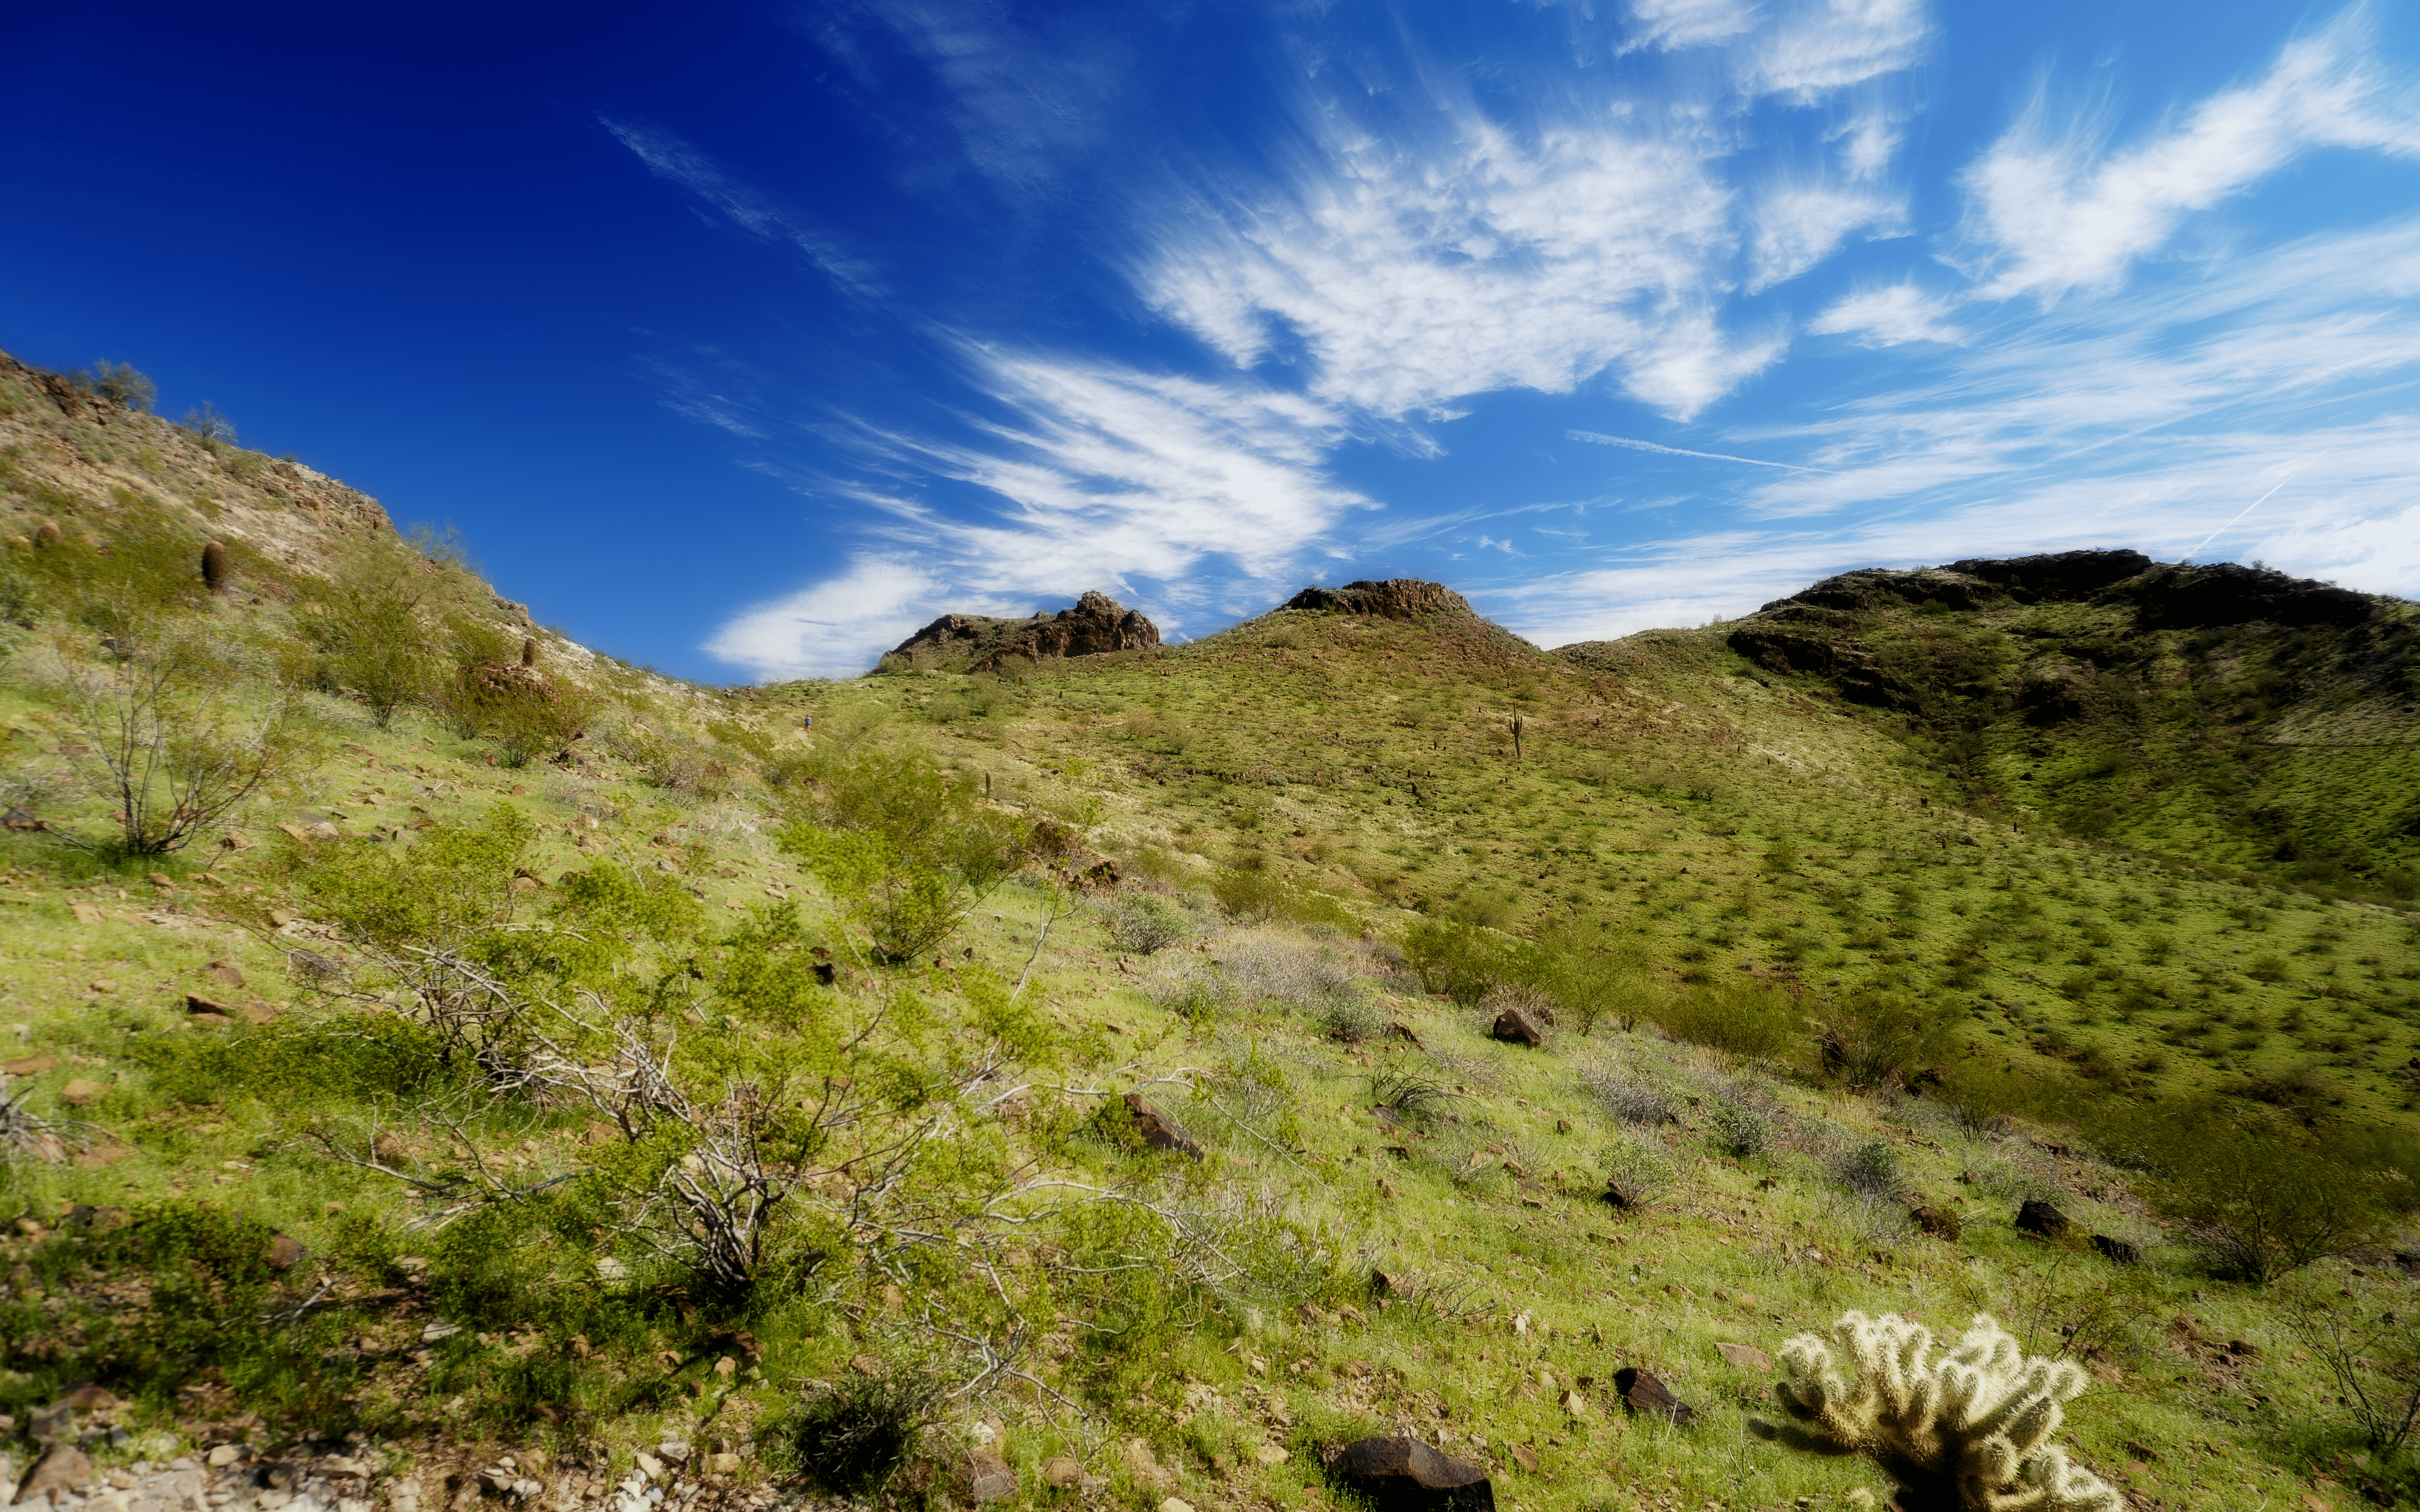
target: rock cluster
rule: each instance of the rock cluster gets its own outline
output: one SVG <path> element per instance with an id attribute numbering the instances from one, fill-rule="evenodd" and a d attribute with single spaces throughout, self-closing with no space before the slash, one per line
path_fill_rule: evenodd
<path id="1" fill-rule="evenodd" d="M 1003 661 L 1018 658 L 1033 662 L 1159 646 L 1162 637 L 1150 619 L 1096 591 L 1086 593 L 1067 610 L 1042 612 L 1024 620 L 961 614 L 945 615 L 923 627 L 889 653 L 914 665 L 974 671 L 997 670 Z"/>
<path id="2" fill-rule="evenodd" d="M 1338 589 L 1309 586 L 1284 604 L 1283 609 L 1347 613 L 1393 619 L 1408 619 L 1426 614 L 1443 612 L 1471 614 L 1471 607 L 1464 596 L 1437 583 L 1409 578 L 1380 580 L 1357 580 Z"/>

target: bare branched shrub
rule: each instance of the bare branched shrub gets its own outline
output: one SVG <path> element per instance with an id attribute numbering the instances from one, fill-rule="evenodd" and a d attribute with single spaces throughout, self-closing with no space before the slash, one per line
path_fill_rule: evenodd
<path id="1" fill-rule="evenodd" d="M 1193 931 L 1183 908 L 1166 896 L 1143 891 L 1126 891 L 1118 894 L 1103 906 L 1104 920 L 1112 942 L 1120 950 L 1145 956 L 1187 939 Z"/>
<path id="2" fill-rule="evenodd" d="M 280 695 L 248 707 L 234 694 L 235 671 L 227 657 L 197 631 L 171 629 L 157 620 L 145 619 L 122 627 L 110 658 L 96 664 L 61 646 L 54 667 L 56 684 L 83 739 L 66 748 L 71 770 L 95 795 L 116 804 L 116 834 L 105 845 L 128 856 L 150 856 L 179 851 L 198 834 L 224 823 L 251 795 L 304 752 L 303 733 L 291 705 Z"/>
<path id="3" fill-rule="evenodd" d="M 32 1159 L 53 1165 L 65 1164 L 72 1150 L 88 1143 L 83 1125 L 76 1121 L 47 1119 L 34 1113 L 28 1103 L 33 1090 L 30 1086 L 12 1096 L 8 1092 L 7 1072 L 0 1071 L 0 1165 Z"/>
<path id="4" fill-rule="evenodd" d="M 1651 1127 L 1679 1122 L 1678 1103 L 1673 1094 L 1664 1086 L 1630 1070 L 1617 1068 L 1591 1069 L 1583 1074 L 1583 1083 L 1605 1109 L 1621 1123 Z"/>
<path id="5" fill-rule="evenodd" d="M 2409 1442 L 2420 1418 L 2420 1315 L 2408 1308 L 2369 1313 L 2361 1300 L 2328 1295 L 2325 1288 L 2299 1284 L 2280 1289 L 2292 1334 L 2335 1381 L 2342 1404 L 2371 1452 L 2392 1457 Z"/>

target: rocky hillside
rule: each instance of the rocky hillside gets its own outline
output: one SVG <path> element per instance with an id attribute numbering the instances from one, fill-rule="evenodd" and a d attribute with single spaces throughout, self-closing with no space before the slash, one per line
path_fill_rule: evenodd
<path id="1" fill-rule="evenodd" d="M 1964 801 L 1985 812 L 2042 815 L 2079 834 L 2380 897 L 2420 897 L 2420 609 L 2408 603 L 2233 564 L 2159 564 L 2133 551 L 2093 551 L 2001 561 L 1964 561 L 1925 572 L 1861 571 L 1826 580 L 1729 626 L 1725 643 L 1761 670 L 1883 715 L 1876 724 L 1958 782 Z"/>
<path id="2" fill-rule="evenodd" d="M 944 619 L 865 678 L 720 691 L 674 685 L 531 629 L 440 541 L 399 541 L 369 500 L 140 409 L 139 384 L 0 373 L 5 812 L 0 837 L 0 1502 L 63 1512 L 628 1512 L 840 1506 L 1133 1509 L 1858 1507 L 1939 1484 L 1926 1422 L 1783 1424 L 1822 1366 L 1931 1371 L 1960 1334 L 2016 1434 L 1948 1441 L 2070 1508 L 2395 1504 L 2420 1478 L 2381 1411 L 2414 1379 L 2420 938 L 2375 846 L 2328 876 L 2206 861 L 2002 795 L 2004 736 L 2041 779 L 2092 740 L 2135 733 L 2138 772 L 2184 749 L 2196 676 L 2260 792 L 2378 799 L 2398 772 L 2292 766 L 2292 732 L 2391 707 L 2404 606 L 2350 609 L 2297 584 L 2093 559 L 1850 576 L 1741 624 L 1543 652 L 1418 581 L 1317 587 L 1225 632 L 1173 648 L 1102 596 L 1033 620 Z M 2071 664 L 2078 713 L 2025 691 Z M 2211 623 L 2226 592 L 2271 617 Z"/>

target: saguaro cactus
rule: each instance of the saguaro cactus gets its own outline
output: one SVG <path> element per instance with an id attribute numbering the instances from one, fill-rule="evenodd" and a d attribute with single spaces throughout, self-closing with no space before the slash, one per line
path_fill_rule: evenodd
<path id="1" fill-rule="evenodd" d="M 1933 1335 L 1922 1326 L 1897 1317 L 1871 1318 L 1853 1310 L 1824 1334 L 1801 1334 L 1777 1351 L 1784 1374 L 1776 1394 L 1792 1422 L 1750 1424 L 1759 1435 L 1820 1454 L 1866 1454 L 1899 1484 L 1901 1512 L 2125 1512 L 2120 1495 L 2048 1443 L 2061 1424 L 2061 1404 L 2083 1393 L 2088 1381 L 2071 1362 L 2025 1357 L 2016 1340 L 1988 1316 L 1978 1315 L 1955 1348 L 1935 1359 Z M 1846 1357 L 1852 1374 L 1842 1375 L 1834 1351 Z"/>

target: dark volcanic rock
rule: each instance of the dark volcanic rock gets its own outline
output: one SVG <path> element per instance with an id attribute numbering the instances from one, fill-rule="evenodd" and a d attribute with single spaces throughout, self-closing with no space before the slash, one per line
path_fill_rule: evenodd
<path id="1" fill-rule="evenodd" d="M 1456 1512 L 1493 1512 L 1495 1505 L 1491 1481 L 1481 1468 L 1448 1457 L 1417 1440 L 1405 1437 L 1362 1439 L 1342 1448 L 1333 1464 L 1334 1473 L 1349 1489 L 1367 1498 L 1376 1512 L 1433 1512 L 1436 1509 L 1452 1509 Z"/>
<path id="2" fill-rule="evenodd" d="M 1617 1393 L 1627 1410 L 1635 1413 L 1663 1418 L 1676 1426 L 1685 1427 L 1695 1421 L 1696 1412 L 1675 1397 L 1658 1377 L 1636 1367 L 1624 1367 L 1615 1373 L 1614 1381 Z"/>
<path id="3" fill-rule="evenodd" d="M 2372 600 L 2358 593 L 2270 570 L 2231 563 L 2186 564 L 2161 567 L 2121 591 L 2139 607 L 2141 622 L 2148 627 L 2197 628 L 2235 625 L 2258 621 L 2286 625 L 2355 625 L 2370 617 Z"/>
<path id="4" fill-rule="evenodd" d="M 1509 1042 L 1515 1042 L 1534 1048 L 1543 1044 L 1545 1031 L 1521 1008 L 1507 1006 L 1498 1012 L 1493 1024 L 1491 1032 L 1496 1039 Z"/>
<path id="5" fill-rule="evenodd" d="M 2023 1231 L 2052 1239 L 2063 1238 L 2068 1232 L 2072 1222 L 2065 1213 L 2048 1202 L 2038 1199 L 2026 1199 L 2022 1204 L 2015 1220 L 2016 1227 Z"/>
<path id="6" fill-rule="evenodd" d="M 1914 605 L 1934 600 L 1952 609 L 1970 610 L 2005 595 L 1996 584 L 1962 574 L 1959 568 L 1907 571 L 1868 567 L 1822 580 L 1798 594 L 1765 605 L 1761 613 L 1791 608 L 1854 611 L 1875 608 L 1893 600 Z"/>
<path id="7" fill-rule="evenodd" d="M 2035 596 L 2056 599 L 2085 598 L 2110 585 L 2142 574 L 2152 565 L 2151 559 L 2137 550 L 2078 550 L 2007 559 L 1969 559 L 1948 563 L 1946 570 L 2017 589 Z"/>
<path id="8" fill-rule="evenodd" d="M 1073 608 L 1061 611 L 1046 611 L 1025 620 L 958 614 L 944 615 L 916 632 L 889 654 L 920 665 L 939 663 L 970 671 L 990 671 L 1011 657 L 1039 661 L 1158 646 L 1162 641 L 1156 625 L 1139 611 L 1125 609 L 1099 592 L 1086 592 Z"/>
<path id="9" fill-rule="evenodd" d="M 2139 1263 L 2141 1257 L 2139 1248 L 2131 1242 L 2104 1235 L 2096 1234 L 2091 1236 L 2091 1243 L 2095 1250 L 2115 1263 L 2122 1265 L 2132 1265 Z"/>
<path id="10" fill-rule="evenodd" d="M 1435 582 L 1404 578 L 1380 581 L 1357 580 L 1340 589 L 1309 586 L 1281 607 L 1290 609 L 1323 610 L 1399 619 L 1437 612 L 1472 613 L 1470 606 L 1461 594 Z"/>

